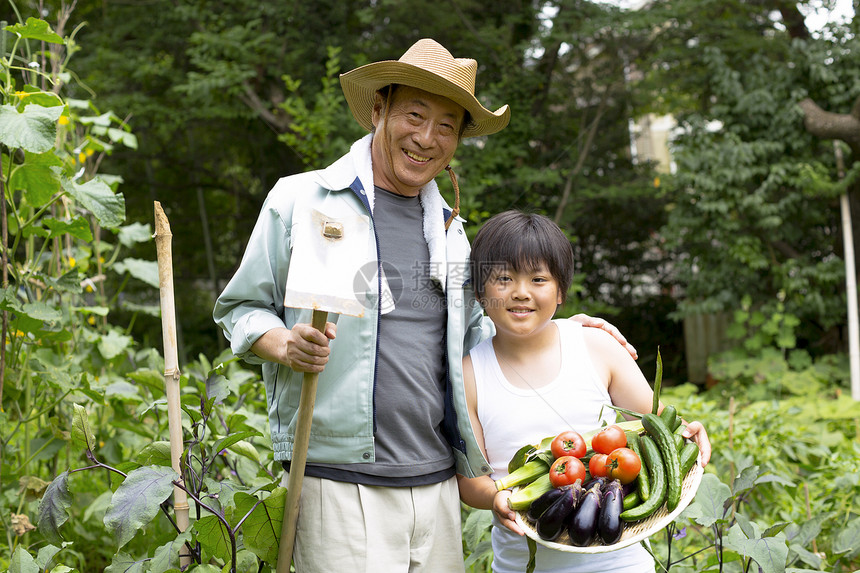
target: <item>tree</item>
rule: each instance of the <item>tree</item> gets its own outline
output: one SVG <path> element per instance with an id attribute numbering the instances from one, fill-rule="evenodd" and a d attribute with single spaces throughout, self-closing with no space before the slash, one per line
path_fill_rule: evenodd
<path id="1" fill-rule="evenodd" d="M 845 323 L 837 205 L 838 192 L 848 184 L 837 181 L 831 144 L 823 140 L 816 108 L 844 110 L 828 117 L 851 124 L 851 111 L 860 95 L 855 79 L 857 72 L 856 28 L 834 26 L 825 34 L 813 34 L 805 27 L 802 14 L 808 3 L 734 1 L 717 4 L 682 0 L 655 4 L 642 14 L 639 24 L 654 29 L 659 49 L 636 64 L 646 73 L 642 84 L 655 106 L 674 111 L 683 129 L 673 149 L 679 169 L 668 185 L 671 210 L 663 233 L 675 255 L 675 268 L 684 291 L 677 316 L 699 312 L 743 310 L 741 302 L 747 296 L 749 313 L 740 313 L 746 345 L 751 351 L 765 344 L 787 349 L 799 345 L 819 353 L 840 349 L 840 329 Z M 834 121 L 830 135 L 848 133 Z"/>

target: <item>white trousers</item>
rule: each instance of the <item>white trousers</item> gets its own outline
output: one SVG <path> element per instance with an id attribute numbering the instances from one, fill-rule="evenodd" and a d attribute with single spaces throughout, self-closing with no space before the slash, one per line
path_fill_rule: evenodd
<path id="1" fill-rule="evenodd" d="M 414 487 L 390 487 L 368 486 L 305 476 L 303 481 L 296 532 L 294 559 L 297 573 L 332 573 L 338 571 L 354 573 L 464 573 L 459 494 L 455 476 L 438 484 Z M 289 475 L 285 473 L 281 483 L 286 487 Z"/>

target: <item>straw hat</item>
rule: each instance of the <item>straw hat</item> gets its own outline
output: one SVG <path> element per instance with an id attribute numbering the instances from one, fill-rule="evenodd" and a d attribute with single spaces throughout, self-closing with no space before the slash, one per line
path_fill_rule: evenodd
<path id="1" fill-rule="evenodd" d="M 506 104 L 493 113 L 480 104 L 474 95 L 477 63 L 474 59 L 454 58 L 449 51 L 432 39 L 420 39 L 398 60 L 386 60 L 365 65 L 340 75 L 340 81 L 347 101 L 354 116 L 360 125 L 369 130 L 373 129 L 372 114 L 376 90 L 391 84 L 402 84 L 446 97 L 464 107 L 471 115 L 471 122 L 464 131 L 463 138 L 492 134 L 504 128 L 509 123 L 510 111 Z"/>

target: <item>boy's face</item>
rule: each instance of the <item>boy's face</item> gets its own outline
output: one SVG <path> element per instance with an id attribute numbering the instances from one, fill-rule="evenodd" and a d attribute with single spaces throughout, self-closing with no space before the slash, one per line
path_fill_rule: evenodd
<path id="1" fill-rule="evenodd" d="M 534 271 L 516 271 L 509 267 L 505 267 L 492 271 L 486 282 L 482 302 L 488 315 L 493 321 L 498 332 L 518 336 L 526 336 L 536 333 L 549 324 L 562 300 L 562 296 L 557 281 L 550 273 L 544 263 Z"/>

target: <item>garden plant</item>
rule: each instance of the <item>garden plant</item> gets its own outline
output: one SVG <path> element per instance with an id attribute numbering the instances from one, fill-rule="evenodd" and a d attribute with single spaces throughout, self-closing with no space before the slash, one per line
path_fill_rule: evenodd
<path id="1" fill-rule="evenodd" d="M 0 350 L 0 569 L 14 573 L 123 572 L 237 572 L 274 570 L 285 495 L 269 441 L 265 398 L 259 372 L 225 351 L 213 350 L 180 365 L 183 431 L 182 478 L 171 468 L 162 350 L 132 337 L 136 321 L 158 317 L 158 275 L 151 224 L 127 222 L 123 178 L 111 174 L 111 160 L 119 151 L 133 153 L 139 142 L 127 119 L 133 110 L 103 110 L 74 70 L 80 27 L 69 28 L 70 10 L 61 10 L 56 22 L 18 16 L 15 23 L 4 23 L 0 48 L 0 203 L 2 344 Z M 714 451 L 695 500 L 672 525 L 649 541 L 659 572 L 854 572 L 860 567 L 860 405 L 849 397 L 848 361 L 839 355 L 814 356 L 798 345 L 793 332 L 802 320 L 774 298 L 763 315 L 741 300 L 730 332 L 736 340 L 735 348 L 710 359 L 708 388 L 683 383 L 663 388 L 663 398 L 686 416 L 706 423 Z M 463 507 L 463 551 L 469 572 L 490 572 L 489 512 Z M 192 524 L 184 532 L 177 526 L 170 498 L 178 482 L 187 493 Z M 313 115 L 290 98 L 293 113 Z M 318 105 L 328 110 L 333 100 L 324 98 Z M 331 98 L 332 81 L 325 82 L 326 98 Z M 288 77 L 291 94 L 300 86 Z"/>

